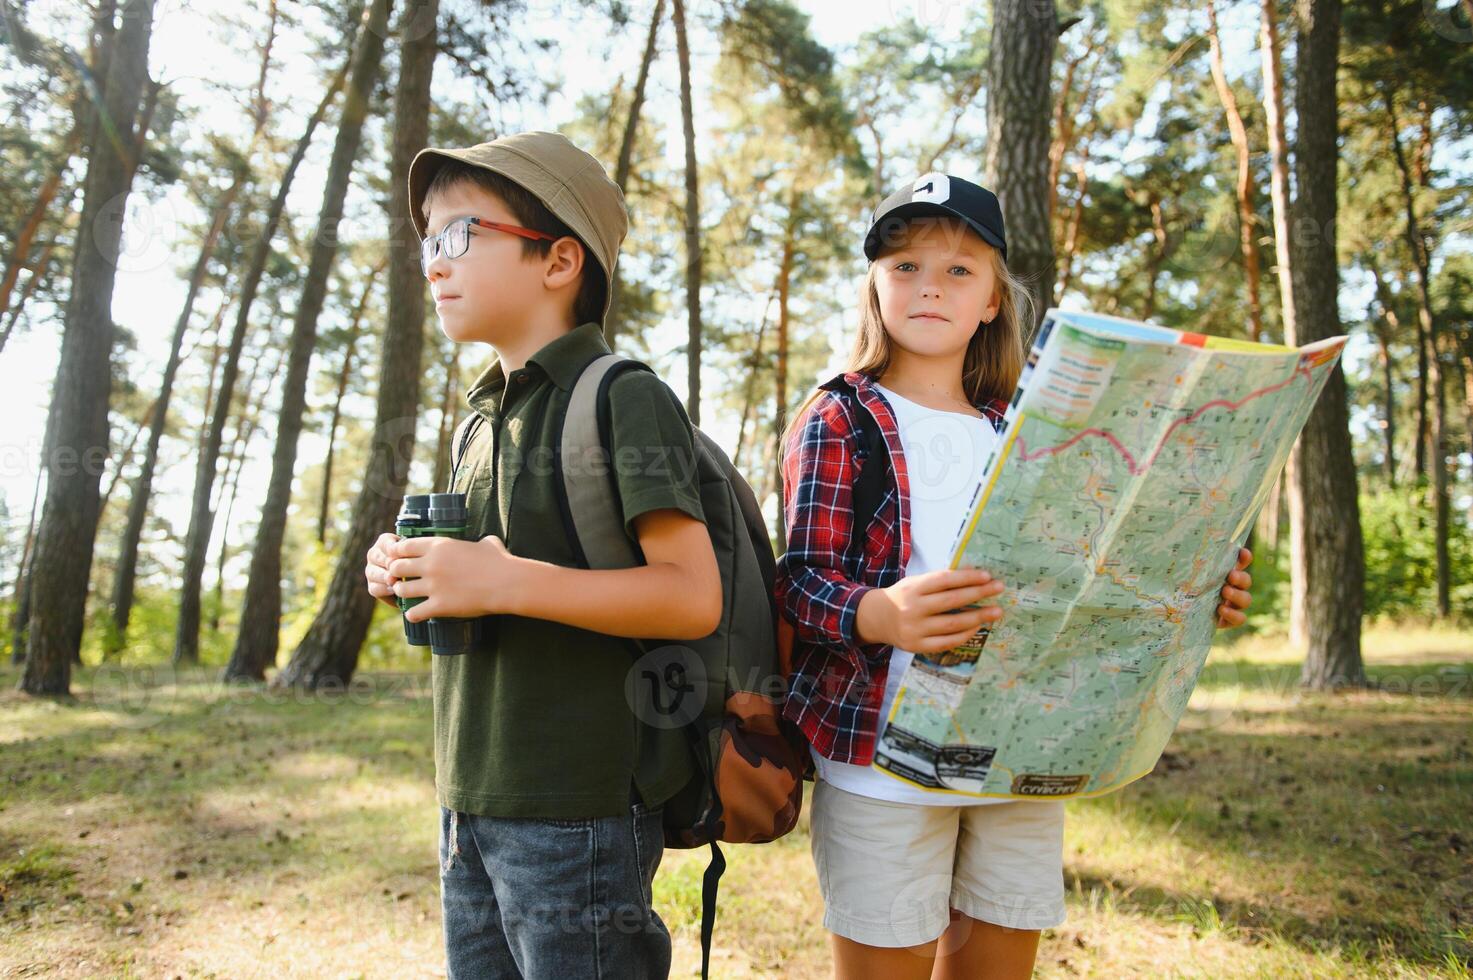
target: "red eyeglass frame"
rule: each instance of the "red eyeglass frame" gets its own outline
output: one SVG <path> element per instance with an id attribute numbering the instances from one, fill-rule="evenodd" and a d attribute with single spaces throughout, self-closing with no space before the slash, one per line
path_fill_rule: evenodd
<path id="1" fill-rule="evenodd" d="M 473 216 L 467 216 L 455 219 L 455 222 L 464 221 L 473 225 L 503 232 L 534 241 L 539 240 L 556 241 L 560 236 L 519 226 L 490 221 Z M 440 232 L 432 236 L 427 234 L 425 241 L 441 238 L 450 224 L 455 223 L 450 221 Z M 423 250 L 423 242 L 421 248 L 422 270 L 427 273 L 428 262 L 424 261 Z"/>

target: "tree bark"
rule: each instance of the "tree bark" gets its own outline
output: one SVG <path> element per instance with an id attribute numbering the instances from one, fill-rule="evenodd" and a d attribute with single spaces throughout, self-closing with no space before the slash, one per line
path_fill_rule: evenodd
<path id="1" fill-rule="evenodd" d="M 1436 598 L 1439 618 L 1450 616 L 1449 495 L 1448 490 L 1445 427 L 1446 406 L 1439 327 L 1430 295 L 1430 256 L 1417 214 L 1411 173 L 1399 132 L 1400 126 L 1392 93 L 1383 87 L 1390 127 L 1393 150 L 1400 174 L 1400 187 L 1405 214 L 1405 236 L 1413 258 L 1419 333 L 1426 338 L 1427 382 L 1432 392 L 1433 409 L 1431 417 L 1430 462 L 1434 500 L 1435 526 Z"/>
<path id="2" fill-rule="evenodd" d="M 213 407 L 198 459 L 186 546 L 173 663 L 197 663 L 202 579 L 215 516 L 210 506 L 226 421 L 229 414 L 252 307 L 272 251 L 271 244 L 282 218 L 289 191 L 316 129 L 344 83 L 349 68 L 346 64 L 334 77 L 296 145 L 254 247 L 246 277 L 241 283 L 238 309 L 219 385 L 212 399 Z"/>
<path id="3" fill-rule="evenodd" d="M 96 146 L 90 157 L 51 413 L 55 429 L 54 449 L 46 458 L 47 486 L 32 573 L 33 585 L 26 666 L 19 688 L 31 694 L 69 695 L 71 661 L 79 654 L 99 509 L 99 482 L 109 442 L 108 407 L 111 383 L 111 353 L 114 330 L 111 307 L 123 223 L 116 219 L 126 205 L 129 184 L 135 167 L 135 124 L 146 80 L 154 0 L 127 0 L 110 61 L 101 111 L 120 140 Z"/>
<path id="4" fill-rule="evenodd" d="M 327 173 L 324 194 L 309 254 L 309 262 L 290 337 L 270 480 L 258 527 L 235 646 L 225 673 L 226 679 L 260 679 L 277 658 L 281 613 L 281 553 L 304 412 L 309 369 L 317 338 L 317 322 L 324 304 L 328 278 L 338 250 L 338 232 L 351 173 L 361 145 L 370 94 L 377 81 L 389 28 L 390 0 L 373 0 L 354 56 L 343 111 Z"/>
<path id="5" fill-rule="evenodd" d="M 341 405 L 346 393 L 352 367 L 354 350 L 360 333 L 362 319 L 376 279 L 385 266 L 381 261 L 371 271 L 365 282 L 351 318 L 343 360 L 340 370 L 330 419 L 321 496 L 319 502 L 317 539 L 320 544 L 325 544 L 326 526 L 330 500 L 336 435 L 341 416 Z"/>
<path id="6" fill-rule="evenodd" d="M 1250 322 L 1250 339 L 1256 343 L 1262 341 L 1263 325 L 1260 290 L 1260 272 L 1258 255 L 1254 239 L 1253 226 L 1255 215 L 1249 141 L 1233 90 L 1226 77 L 1214 2 L 1207 0 L 1206 7 L 1209 24 L 1210 60 L 1212 77 L 1226 116 L 1237 162 L 1236 196 L 1238 208 L 1240 245 L 1248 295 Z"/>
<path id="7" fill-rule="evenodd" d="M 1296 335 L 1294 321 L 1295 311 L 1291 255 L 1292 251 L 1288 154 L 1285 134 L 1283 88 L 1276 6 L 1278 0 L 1262 0 L 1260 35 L 1265 113 L 1270 155 L 1271 193 L 1276 249 L 1276 266 L 1279 283 L 1283 335 L 1286 339 Z"/>
<path id="8" fill-rule="evenodd" d="M 650 69 L 657 50 L 658 29 L 664 13 L 664 0 L 656 0 L 648 30 L 646 44 L 621 140 L 614 178 L 615 182 L 625 194 L 627 206 L 629 176 L 632 168 L 632 157 Z M 619 328 L 620 305 L 619 300 L 619 273 L 617 264 L 609 283 L 611 305 L 604 325 L 605 339 L 612 350 Z"/>
<path id="9" fill-rule="evenodd" d="M 395 98 L 388 225 L 388 313 L 381 354 L 379 395 L 369 464 L 354 510 L 354 519 L 323 603 L 291 660 L 275 679 L 275 686 L 311 689 L 348 684 L 351 679 L 377 603 L 363 586 L 364 555 L 380 533 L 392 527 L 403 497 L 414 449 L 424 331 L 426 285 L 419 267 L 418 243 L 410 227 L 407 177 L 411 160 L 428 140 L 431 80 L 438 46 L 438 30 L 432 29 L 416 37 L 406 37 L 400 54 L 401 72 Z M 438 0 L 428 0 L 414 15 L 437 23 Z"/>
<path id="10" fill-rule="evenodd" d="M 1303 571 L 1307 646 L 1300 683 L 1315 690 L 1366 684 L 1361 655 L 1361 623 L 1364 600 L 1364 564 L 1356 472 L 1350 436 L 1344 369 L 1338 364 L 1299 438 L 1289 485 L 1290 518 L 1296 577 Z M 1338 116 L 1336 81 L 1340 26 L 1340 0 L 1297 0 L 1298 40 L 1295 68 L 1295 101 L 1298 121 L 1295 157 L 1296 215 L 1306 232 L 1293 241 L 1295 316 L 1291 343 L 1302 344 L 1341 334 L 1337 303 L 1339 289 L 1335 226 L 1337 206 Z"/>
<path id="11" fill-rule="evenodd" d="M 1027 279 L 1035 306 L 1033 322 L 1020 325 L 1027 344 L 1052 299 L 1056 274 L 1056 262 L 1048 213 L 1051 85 L 1051 68 L 1060 27 L 1053 0 L 995 0 L 988 72 L 986 182 L 997 193 L 1006 224 L 1009 268 Z"/>
<path id="12" fill-rule="evenodd" d="M 672 0 L 680 75 L 680 93 L 685 155 L 685 194 L 684 225 L 686 260 L 686 293 L 688 324 L 687 362 L 688 374 L 687 412 L 693 425 L 700 425 L 700 374 L 703 334 L 700 303 L 700 292 L 702 281 L 702 262 L 697 161 L 695 147 L 690 69 L 690 57 L 686 29 L 684 0 Z"/>

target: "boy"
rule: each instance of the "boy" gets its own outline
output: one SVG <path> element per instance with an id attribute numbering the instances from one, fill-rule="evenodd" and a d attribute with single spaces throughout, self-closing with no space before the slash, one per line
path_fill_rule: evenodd
<path id="1" fill-rule="evenodd" d="M 466 394 L 477 419 L 453 480 L 470 510 L 468 539 L 380 537 L 368 554 L 367 589 L 378 599 L 425 596 L 408 618 L 494 616 L 491 639 L 467 655 L 432 657 L 442 902 L 449 977 L 665 978 L 670 964 L 670 935 L 651 905 L 650 890 L 663 847 L 660 808 L 692 771 L 681 731 L 643 725 L 626 699 L 625 678 L 634 661 L 627 638 L 695 639 L 716 629 L 722 609 L 721 582 L 694 479 L 691 431 L 668 388 L 648 372 L 622 372 L 608 388 L 612 474 L 628 529 L 646 558 L 644 567 L 588 571 L 563 528 L 551 461 L 573 384 L 587 362 L 608 351 L 601 332 L 618 250 L 628 227 L 622 194 L 597 161 L 560 135 L 532 131 L 464 149 L 424 149 L 409 171 L 411 213 L 442 329 L 454 342 L 490 344 L 497 357 Z"/>

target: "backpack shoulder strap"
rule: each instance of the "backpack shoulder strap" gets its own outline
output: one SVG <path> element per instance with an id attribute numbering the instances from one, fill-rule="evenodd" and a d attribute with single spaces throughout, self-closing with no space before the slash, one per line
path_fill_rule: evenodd
<path id="1" fill-rule="evenodd" d="M 875 516 L 884 497 L 890 461 L 888 448 L 878 424 L 871 413 L 856 398 L 852 413 L 858 424 L 859 445 L 865 450 L 865 457 L 852 489 L 852 524 L 849 548 L 852 552 L 862 541 L 864 533 Z"/>
<path id="2" fill-rule="evenodd" d="M 601 422 L 601 407 L 607 404 L 608 388 L 616 376 L 626 370 L 649 370 L 644 364 L 612 353 L 596 357 L 581 372 L 571 395 L 554 456 L 554 481 L 560 492 L 559 502 L 570 541 L 588 569 L 629 568 L 644 563 L 637 545 L 627 534 L 612 472 L 612 461 Z"/>
<path id="3" fill-rule="evenodd" d="M 454 492 L 457 481 L 458 469 L 470 440 L 482 419 L 481 415 L 477 412 L 473 411 L 457 428 L 450 445 L 451 453 L 451 473 L 449 486 L 446 492 Z"/>

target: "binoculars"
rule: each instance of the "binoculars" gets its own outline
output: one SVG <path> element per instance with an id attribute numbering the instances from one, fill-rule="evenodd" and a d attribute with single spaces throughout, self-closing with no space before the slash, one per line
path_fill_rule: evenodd
<path id="1" fill-rule="evenodd" d="M 425 537 L 447 537 L 465 540 L 468 518 L 465 495 L 457 493 L 407 494 L 396 520 L 395 533 L 402 538 Z M 493 620 L 489 617 L 469 618 L 436 617 L 423 622 L 412 622 L 405 618 L 403 624 L 407 641 L 413 646 L 429 646 L 435 655 L 454 655 L 468 653 L 478 645 L 487 642 Z M 401 598 L 397 602 L 402 613 L 424 601 L 423 597 Z"/>

